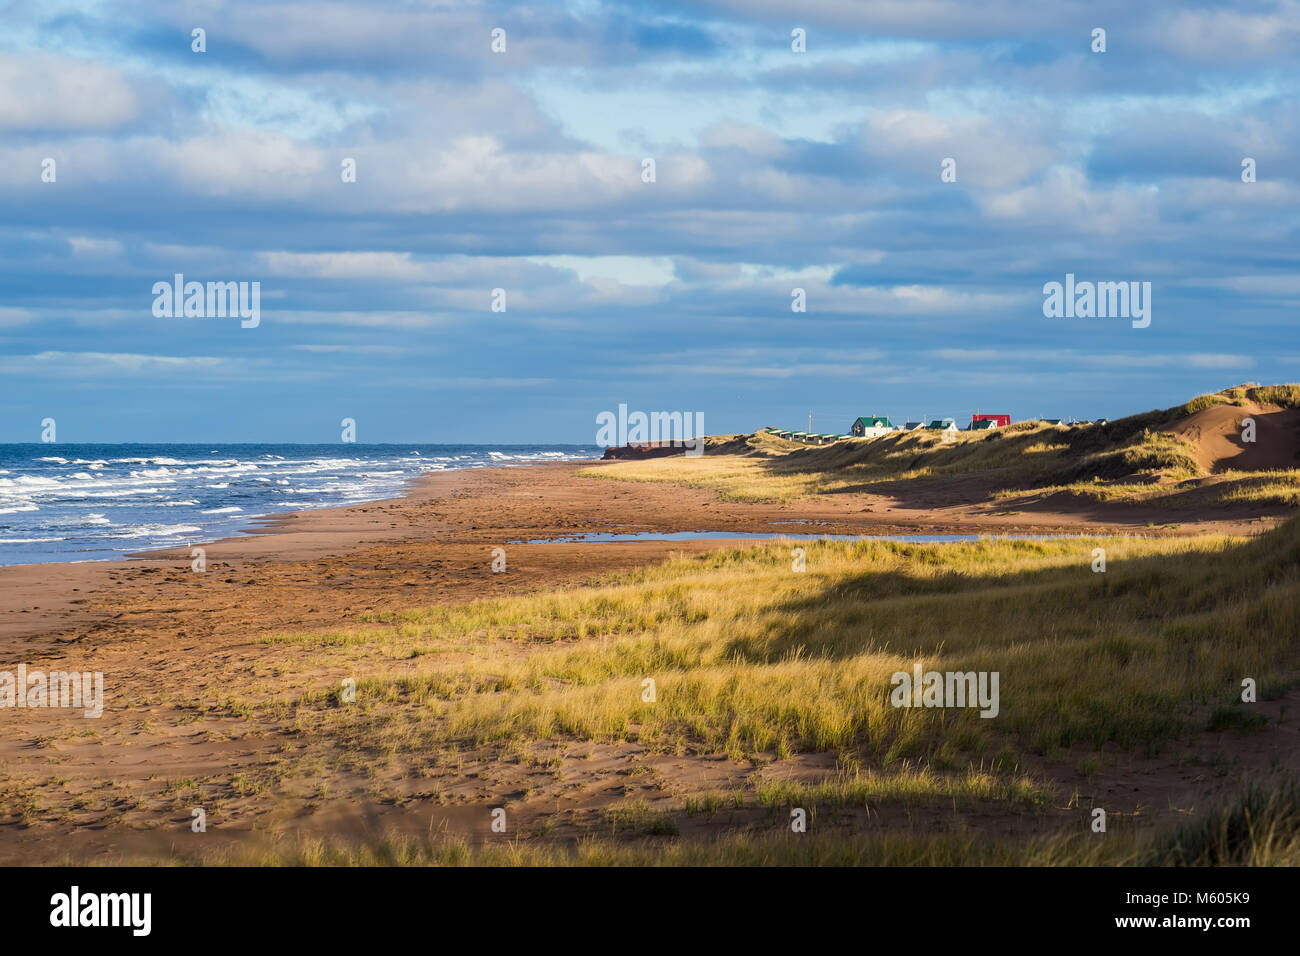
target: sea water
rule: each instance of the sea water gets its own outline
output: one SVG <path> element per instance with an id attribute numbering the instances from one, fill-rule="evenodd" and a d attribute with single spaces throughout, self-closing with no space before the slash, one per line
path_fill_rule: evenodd
<path id="1" fill-rule="evenodd" d="M 252 518 L 278 513 L 350 504 L 399 495 L 411 480 L 423 474 L 455 469 L 599 458 L 601 450 L 595 446 L 562 445 L 162 444 L 48 444 L 0 444 L 0 565 L 109 559 L 133 552 L 207 542 L 249 530 Z"/>

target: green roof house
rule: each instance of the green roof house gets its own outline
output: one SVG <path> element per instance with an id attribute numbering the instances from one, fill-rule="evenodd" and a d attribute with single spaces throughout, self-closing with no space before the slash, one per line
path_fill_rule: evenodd
<path id="1" fill-rule="evenodd" d="M 877 437 L 894 430 L 894 426 L 886 416 L 863 416 L 857 418 L 850 427 L 851 434 L 856 437 Z"/>

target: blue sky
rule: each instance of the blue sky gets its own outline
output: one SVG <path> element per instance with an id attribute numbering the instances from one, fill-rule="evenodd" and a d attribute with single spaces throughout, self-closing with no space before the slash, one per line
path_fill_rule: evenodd
<path id="1" fill-rule="evenodd" d="M 700 411 L 711 434 L 776 424 L 842 431 L 857 414 L 967 418 L 975 410 L 1055 417 L 1117 415 L 1170 405 L 1235 383 L 1300 381 L 1300 175 L 1300 2 L 972 4 L 965 0 L 493 3 L 203 2 L 69 3 L 0 3 L 0 441 L 37 441 L 42 418 L 55 418 L 60 441 L 333 441 L 351 417 L 360 441 L 592 442 L 601 410 Z M 1044 318 L 1042 285 L 1070 273 L 1093 281 L 1150 281 L 1153 320 Z M 262 320 L 155 318 L 151 287 L 179 272 L 188 280 L 260 282 Z M 941 182 L 941 161 L 956 159 L 957 182 Z M 1091 52 L 1093 28 L 1106 29 L 1106 53 Z M 791 312 L 793 288 L 806 290 L 807 312 Z M 1242 158 L 1255 159 L 1257 181 L 1242 183 Z M 356 160 L 357 182 L 341 182 L 343 159 Z M 206 53 L 192 52 L 192 29 L 206 30 Z M 493 29 L 505 29 L 506 52 L 491 52 Z M 793 29 L 806 31 L 806 53 L 791 51 Z M 655 159 L 656 182 L 642 182 L 643 159 Z M 496 288 L 506 289 L 506 311 L 490 310 Z M 45 159 L 55 160 L 55 182 L 41 181 Z"/>

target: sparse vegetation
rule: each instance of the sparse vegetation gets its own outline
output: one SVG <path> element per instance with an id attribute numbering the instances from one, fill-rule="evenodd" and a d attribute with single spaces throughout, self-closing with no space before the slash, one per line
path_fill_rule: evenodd
<path id="1" fill-rule="evenodd" d="M 316 632 L 289 628 L 255 640 L 255 656 L 231 655 L 220 680 L 174 689 L 135 719 L 141 735 L 181 727 L 209 743 L 252 735 L 279 743 L 275 749 L 238 748 L 220 775 L 164 770 L 136 792 L 115 781 L 14 781 L 0 793 L 0 820 L 24 827 L 63 815 L 84 824 L 128 806 L 182 817 L 199 798 L 214 814 L 257 821 L 258 840 L 235 848 L 177 850 L 177 862 L 352 865 L 785 864 L 1191 865 L 1300 863 L 1300 785 L 1279 771 L 1208 807 L 1163 808 L 1159 823 L 1136 796 L 1110 810 L 1108 838 L 1098 841 L 1086 828 L 1093 795 L 1141 760 L 1195 768 L 1208 787 L 1228 791 L 1243 777 L 1241 750 L 1289 728 L 1287 705 L 1240 702 L 1242 675 L 1255 679 L 1261 703 L 1286 699 L 1300 678 L 1300 515 L 1254 537 L 1174 536 L 1190 507 L 1214 503 L 1300 503 L 1300 472 L 1203 472 L 1187 440 L 1161 429 L 1186 413 L 1262 398 L 1300 408 L 1296 389 L 1242 386 L 1171 409 L 1077 429 L 1028 423 L 951 442 L 919 433 L 818 448 L 794 447 L 764 434 L 718 442 L 730 455 L 625 462 L 592 470 L 598 476 L 696 484 L 732 497 L 782 500 L 948 481 L 978 472 L 997 475 L 1000 501 L 1050 494 L 1166 505 L 1169 511 L 1139 518 L 1164 535 L 927 543 L 801 541 L 807 570 L 791 570 L 792 540 L 693 554 L 557 589 L 394 611 L 381 602 Z M 282 801 L 303 816 L 342 805 L 436 807 L 466 814 L 490 803 L 508 807 L 511 832 L 481 839 L 365 828 L 366 837 L 301 838 L 271 810 Z M 889 698 L 894 673 L 931 670 L 999 673 L 1001 698 L 996 720 L 973 708 L 893 707 Z M 54 757 L 73 738 L 54 731 L 34 737 L 35 750 Z M 786 832 L 790 809 L 805 809 L 814 828 L 796 838 Z M 1106 549 L 1106 573 L 1091 570 L 1095 547 Z M 48 799 L 53 787 L 72 794 L 60 810 Z"/>
<path id="2" fill-rule="evenodd" d="M 590 477 L 636 481 L 663 481 L 716 490 L 723 499 L 753 501 L 791 501 L 818 495 L 869 492 L 888 494 L 910 484 L 943 486 L 943 481 L 972 474 L 986 475 L 996 490 L 994 500 L 1060 494 L 1102 501 L 1139 501 L 1179 508 L 1203 507 L 1241 502 L 1290 507 L 1300 505 L 1300 468 L 1267 472 L 1228 472 L 1210 476 L 1197 462 L 1191 441 L 1165 430 L 1190 415 L 1216 405 L 1251 402 L 1289 408 L 1300 408 L 1300 384 L 1267 387 L 1243 386 L 1198 397 L 1181 406 L 1133 415 L 1104 424 L 1057 426 L 1035 421 L 1020 422 L 994 432 L 963 432 L 947 440 L 932 432 L 902 432 L 875 439 L 809 447 L 764 433 L 712 439 L 705 455 L 698 458 L 675 457 L 601 464 L 584 472 Z"/>
<path id="3" fill-rule="evenodd" d="M 607 809 L 587 830 L 614 842 L 672 835 L 693 815 L 741 814 L 736 826 L 794 804 L 834 814 L 851 807 L 945 809 L 958 814 L 985 805 L 1013 814 L 1040 814 L 1066 801 L 1043 766 L 1065 762 L 1090 779 L 1104 772 L 1106 753 L 1156 756 L 1201 732 L 1251 732 L 1259 721 L 1221 703 L 1246 672 L 1276 693 L 1300 676 L 1300 518 L 1252 540 L 1222 537 L 996 540 L 939 545 L 886 542 L 806 542 L 808 571 L 791 574 L 786 543 L 684 556 L 580 588 L 369 617 L 358 631 L 333 631 L 325 641 L 291 633 L 275 642 L 296 654 L 299 668 L 326 669 L 372 650 L 353 705 L 341 706 L 334 686 L 234 698 L 227 711 L 280 718 L 306 748 L 279 771 L 292 779 L 294 762 L 327 746 L 338 766 L 364 775 L 382 790 L 387 768 L 403 765 L 424 776 L 456 753 L 523 761 L 561 779 L 564 763 L 549 755 L 577 744 L 639 748 L 656 755 L 723 755 L 748 770 L 735 785 L 650 806 L 633 784 L 645 764 L 628 769 L 628 799 Z M 1025 842 L 1019 856 L 968 837 L 905 841 L 893 836 L 811 850 L 744 838 L 710 845 L 718 854 L 819 853 L 864 859 L 935 855 L 965 860 L 1087 859 L 1094 852 L 1069 841 Z M 984 720 L 973 710 L 895 708 L 889 704 L 890 675 L 920 662 L 926 669 L 1000 672 L 1002 700 L 998 720 Z M 811 781 L 793 782 L 764 772 L 769 765 L 829 751 L 841 769 Z M 411 846 L 390 851 L 404 862 L 483 862 L 505 852 Z M 645 859 L 634 849 L 584 844 L 571 858 Z M 1088 557 L 1099 543 L 1108 549 L 1108 572 L 1092 574 Z M 235 794 L 258 793 L 263 777 L 240 773 Z M 680 835 L 666 860 L 704 852 Z M 524 860 L 569 851 L 516 848 Z M 555 821 L 538 821 L 527 832 L 552 834 Z M 647 676 L 657 684 L 653 702 L 641 694 Z M 414 658 L 406 652 L 418 644 L 431 652 Z"/>

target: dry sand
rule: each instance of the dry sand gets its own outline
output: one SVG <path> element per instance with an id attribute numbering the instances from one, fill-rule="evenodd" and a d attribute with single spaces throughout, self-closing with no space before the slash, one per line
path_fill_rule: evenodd
<path id="1" fill-rule="evenodd" d="M 1285 409 L 1275 405 L 1264 405 L 1244 401 L 1239 405 L 1215 404 L 1183 419 L 1168 431 L 1190 441 L 1195 446 L 1198 463 L 1205 471 L 1216 474 L 1231 470 L 1250 471 L 1300 468 L 1300 409 Z M 1255 422 L 1255 436 L 1252 442 L 1243 441 L 1243 424 L 1248 418 Z"/>
<path id="2" fill-rule="evenodd" d="M 188 551 L 158 552 L 123 561 L 0 568 L 0 666 L 103 671 L 107 704 L 103 717 L 93 722 L 61 710 L 0 710 L 0 863 L 141 854 L 155 856 L 255 839 L 272 826 L 302 834 L 359 835 L 382 829 L 483 833 L 482 801 L 504 794 L 540 794 L 519 803 L 521 820 L 565 810 L 556 834 L 576 833 L 586 815 L 642 786 L 648 799 L 662 798 L 685 780 L 696 790 L 735 779 L 754 769 L 722 758 L 648 755 L 631 746 L 589 746 L 583 760 L 539 781 L 486 755 L 438 781 L 447 802 L 410 781 L 400 800 L 370 798 L 361 782 L 340 771 L 330 780 L 329 795 L 245 792 L 233 783 L 206 835 L 194 835 L 166 788 L 176 778 L 234 778 L 295 744 L 289 729 L 233 718 L 196 720 L 167 704 L 172 691 L 218 695 L 231 684 L 292 668 L 293 658 L 258 641 L 266 634 L 352 626 L 367 611 L 393 611 L 563 586 L 684 552 L 727 547 L 727 541 L 509 544 L 516 540 L 585 532 L 721 530 L 868 533 L 1256 533 L 1280 513 L 1245 505 L 1180 523 L 1176 532 L 1151 527 L 1169 518 L 1150 508 L 1082 503 L 1072 512 L 1046 502 L 1012 515 L 975 481 L 958 482 L 914 501 L 849 493 L 789 504 L 722 503 L 710 490 L 582 478 L 569 463 L 442 473 L 421 480 L 402 498 L 278 517 L 253 534 L 206 545 L 207 573 L 192 573 Z M 1091 785 L 1115 788 L 1115 806 L 1134 802 L 1132 773 L 1148 773 L 1141 799 L 1157 794 L 1172 808 L 1199 786 L 1193 769 L 1144 768 L 1135 760 L 1127 772 Z M 808 755 L 766 771 L 801 775 L 826 773 L 824 755 Z M 1298 748 L 1290 741 L 1259 740 L 1260 758 Z M 491 548 L 507 547 L 509 572 L 491 573 Z M 987 827 L 1014 831 L 1025 821 L 993 816 Z M 629 778 L 633 765 L 651 770 Z"/>

